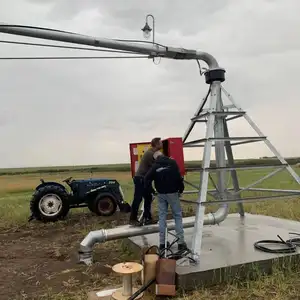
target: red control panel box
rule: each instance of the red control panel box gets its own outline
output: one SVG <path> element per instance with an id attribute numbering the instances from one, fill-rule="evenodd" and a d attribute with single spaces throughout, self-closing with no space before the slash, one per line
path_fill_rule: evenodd
<path id="1" fill-rule="evenodd" d="M 163 149 L 161 150 L 163 153 L 165 155 L 176 160 L 180 170 L 181 175 L 184 176 L 185 174 L 184 160 L 183 143 L 181 137 L 172 137 L 174 138 L 169 138 L 162 140 L 163 144 Z M 141 142 L 137 143 L 130 143 L 129 147 L 130 151 L 131 169 L 132 177 L 134 177 L 139 165 L 141 159 L 143 155 L 151 146 L 151 142 Z"/>

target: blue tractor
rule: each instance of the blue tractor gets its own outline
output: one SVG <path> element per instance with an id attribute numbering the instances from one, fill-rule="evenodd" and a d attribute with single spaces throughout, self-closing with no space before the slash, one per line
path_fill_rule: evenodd
<path id="1" fill-rule="evenodd" d="M 118 208 L 121 212 L 129 213 L 132 207 L 125 201 L 122 189 L 118 181 L 114 179 L 96 179 L 74 180 L 70 177 L 62 181 L 70 188 L 56 182 L 47 182 L 41 179 L 41 183 L 36 188 L 30 202 L 31 215 L 29 221 L 34 219 L 46 222 L 54 222 L 65 218 L 71 208 L 88 207 L 90 211 L 100 216 L 107 217 L 114 214 Z"/>

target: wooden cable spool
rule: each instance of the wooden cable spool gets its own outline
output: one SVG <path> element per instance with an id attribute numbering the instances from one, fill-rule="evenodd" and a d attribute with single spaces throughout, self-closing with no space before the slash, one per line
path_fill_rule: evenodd
<path id="1" fill-rule="evenodd" d="M 133 262 L 128 262 L 126 263 L 120 263 L 113 266 L 112 270 L 116 273 L 120 274 L 123 278 L 123 286 L 112 294 L 112 298 L 116 300 L 126 300 L 135 293 L 138 289 L 133 287 L 132 278 L 134 273 L 135 274 L 140 272 L 143 270 L 143 266 L 141 264 Z M 143 295 L 144 294 L 140 294 L 136 299 L 140 299 Z"/>

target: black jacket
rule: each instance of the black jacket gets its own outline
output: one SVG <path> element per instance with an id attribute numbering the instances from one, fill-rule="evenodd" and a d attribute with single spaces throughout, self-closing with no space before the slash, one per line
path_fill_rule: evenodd
<path id="1" fill-rule="evenodd" d="M 182 178 L 176 161 L 168 157 L 162 155 L 158 157 L 151 168 L 145 176 L 144 182 L 146 187 L 150 185 L 154 181 L 155 188 L 157 192 L 161 194 L 176 193 L 181 193 L 184 191 L 184 187 L 183 178 Z"/>

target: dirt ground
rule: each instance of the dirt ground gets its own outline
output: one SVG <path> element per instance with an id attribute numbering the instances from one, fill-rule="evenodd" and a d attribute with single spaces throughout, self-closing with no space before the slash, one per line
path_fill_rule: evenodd
<path id="1" fill-rule="evenodd" d="M 91 175 L 82 173 L 76 175 L 63 173 L 40 176 L 35 174 L 23 176 L 1 176 L 0 185 L 3 196 L 0 205 L 0 215 L 2 227 L 0 227 L 0 300 L 85 300 L 89 291 L 102 289 L 121 284 L 120 278 L 112 272 L 111 268 L 114 264 L 135 259 L 125 246 L 123 241 L 113 241 L 100 245 L 95 246 L 93 252 L 94 264 L 90 267 L 78 263 L 78 251 L 80 243 L 89 231 L 104 228 L 112 228 L 126 223 L 129 216 L 120 213 L 109 218 L 102 218 L 86 212 L 72 210 L 65 221 L 61 222 L 45 224 L 35 221 L 27 224 L 29 192 L 39 181 L 40 177 L 50 180 L 58 181 L 72 175 L 76 178 L 87 178 Z M 299 299 L 299 282 L 300 270 L 294 270 L 287 275 L 278 271 L 272 276 L 262 278 L 256 281 L 219 286 L 214 289 L 202 289 L 189 296 L 180 296 L 181 299 L 237 300 L 268 299 L 278 300 Z M 292 199 L 294 200 L 269 202 L 249 203 L 245 206 L 247 212 L 268 215 L 296 220 L 300 220 L 300 213 L 299 198 Z M 112 172 L 93 175 L 97 177 L 104 177 L 118 178 L 121 182 L 128 199 L 132 196 L 132 182 L 129 174 Z M 295 187 L 284 177 L 280 179 L 280 187 L 291 189 Z M 194 215 L 194 207 L 187 205 L 184 209 L 184 216 Z M 242 178 L 247 186 L 247 179 L 252 178 L 252 174 L 245 173 Z M 276 180 L 275 186 L 279 186 Z M 194 180 L 198 180 L 197 175 Z"/>
<path id="2" fill-rule="evenodd" d="M 94 255 L 96 262 L 91 268 L 78 264 L 77 252 L 79 248 L 79 244 L 87 233 L 91 230 L 106 227 L 111 227 L 124 224 L 128 216 L 123 214 L 119 214 L 110 218 L 106 218 L 101 221 L 100 217 L 94 216 L 89 213 L 83 214 L 73 214 L 67 221 L 53 224 L 45 224 L 35 221 L 15 231 L 8 231 L 0 233 L 0 299 L 7 300 L 12 299 L 85 299 L 87 291 L 100 288 L 109 285 L 107 274 L 112 272 L 110 266 L 122 261 L 127 254 L 120 242 L 113 242 L 105 243 L 105 247 L 100 245 L 96 247 Z M 118 278 L 112 274 L 108 279 L 117 282 Z"/>

